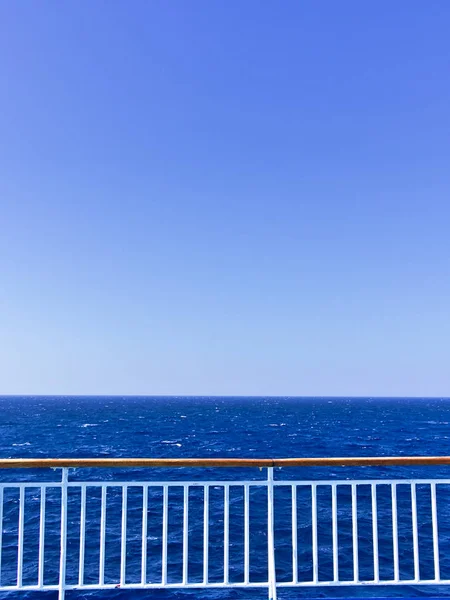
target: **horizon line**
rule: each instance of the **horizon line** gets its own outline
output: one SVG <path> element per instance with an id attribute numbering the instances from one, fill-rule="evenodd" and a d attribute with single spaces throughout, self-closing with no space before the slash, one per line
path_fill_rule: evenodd
<path id="1" fill-rule="evenodd" d="M 441 395 L 435 396 L 409 395 L 339 395 L 335 396 L 329 395 L 292 395 L 286 394 L 266 395 L 262 394 L 258 395 L 220 394 L 151 394 L 109 394 L 105 393 L 99 394 L 54 394 L 56 393 L 47 394 L 37 393 L 39 394 L 27 393 L 24 394 L 17 393 L 13 394 L 0 394 L 0 398 L 22 398 L 27 397 L 50 398 L 196 398 L 200 399 L 217 398 L 232 398 L 255 399 L 262 398 L 285 399 L 346 399 L 350 400 L 355 399 L 424 399 L 450 399 L 450 396 Z"/>

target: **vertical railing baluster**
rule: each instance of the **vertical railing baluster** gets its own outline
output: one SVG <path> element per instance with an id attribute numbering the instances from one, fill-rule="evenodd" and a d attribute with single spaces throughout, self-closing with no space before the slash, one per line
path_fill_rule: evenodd
<path id="1" fill-rule="evenodd" d="M 393 540 L 393 547 L 394 569 L 394 581 L 399 582 L 399 560 L 398 537 L 397 507 L 397 492 L 396 483 L 391 483 L 392 505 L 392 518 Z"/>
<path id="2" fill-rule="evenodd" d="M 99 583 L 102 587 L 104 584 L 105 557 L 106 530 L 106 496 L 107 490 L 106 485 L 102 485 L 101 494 L 101 508 L 100 531 L 100 555 L 99 578 Z"/>
<path id="3" fill-rule="evenodd" d="M 249 485 L 246 484 L 244 487 L 244 583 L 247 584 L 249 583 L 250 568 L 249 567 L 249 494 Z"/>
<path id="4" fill-rule="evenodd" d="M 39 537 L 39 548 L 38 571 L 38 586 L 43 588 L 44 582 L 44 560 L 45 538 L 45 521 L 46 499 L 46 487 L 42 486 L 40 490 L 41 493 L 40 498 L 40 514 Z"/>
<path id="5" fill-rule="evenodd" d="M 25 498 L 25 487 L 21 485 L 19 495 L 19 513 L 18 536 L 18 555 L 17 578 L 17 584 L 18 588 L 22 588 L 23 559 L 23 553 L 24 531 L 24 520 Z"/>
<path id="6" fill-rule="evenodd" d="M 148 525 L 148 485 L 143 485 L 143 502 L 142 525 L 142 540 L 141 581 L 142 585 L 146 585 L 147 575 L 147 541 L 148 531 L 147 533 Z"/>
<path id="7" fill-rule="evenodd" d="M 298 535 L 297 512 L 297 485 L 293 483 L 292 488 L 292 496 L 291 500 L 292 506 L 292 562 L 293 582 L 295 585 L 298 581 Z"/>
<path id="8" fill-rule="evenodd" d="M 209 487 L 206 483 L 204 486 L 204 511 L 203 520 L 204 518 L 203 527 L 203 583 L 206 585 L 209 579 Z"/>
<path id="9" fill-rule="evenodd" d="M 62 471 L 61 494 L 61 537 L 60 560 L 59 585 L 59 600 L 64 600 L 65 595 L 66 563 L 67 537 L 67 511 L 68 483 L 68 468 L 63 468 Z"/>
<path id="10" fill-rule="evenodd" d="M 87 489 L 85 485 L 82 485 L 81 490 L 80 522 L 80 553 L 79 566 L 78 585 L 81 586 L 84 584 L 84 573 L 85 551 L 85 542 L 86 520 L 86 497 Z"/>
<path id="11" fill-rule="evenodd" d="M 2 576 L 1 578 L 2 570 L 2 557 L 3 535 L 3 507 L 4 493 L 4 489 L 2 485 L 0 488 L 0 586 L 1 584 Z"/>
<path id="12" fill-rule="evenodd" d="M 120 585 L 124 585 L 126 581 L 126 562 L 127 540 L 127 504 L 128 486 L 123 484 L 122 493 L 122 509 L 121 532 L 121 547 L 120 570 Z"/>
<path id="13" fill-rule="evenodd" d="M 164 484 L 163 491 L 163 513 L 162 536 L 162 584 L 165 585 L 167 584 L 167 562 L 168 540 L 168 486 Z"/>
<path id="14" fill-rule="evenodd" d="M 188 582 L 188 549 L 189 517 L 189 486 L 185 484 L 184 489 L 184 496 L 183 519 L 183 572 L 182 577 L 183 585 L 186 585 Z"/>
<path id="15" fill-rule="evenodd" d="M 411 487 L 412 516 L 413 547 L 414 565 L 414 578 L 417 582 L 420 578 L 419 553 L 418 538 L 417 508 L 416 483 L 412 483 L 410 487 Z"/>
<path id="16" fill-rule="evenodd" d="M 434 576 L 436 581 L 440 581 L 440 569 L 439 548 L 438 525 L 437 511 L 436 490 L 436 483 L 431 483 L 431 497 L 432 519 L 433 543 L 434 570 Z"/>
<path id="17" fill-rule="evenodd" d="M 357 491 L 356 484 L 351 484 L 352 496 L 352 530 L 353 552 L 353 581 L 358 583 L 359 577 L 359 562 L 358 539 L 358 534 L 357 511 Z"/>
<path id="18" fill-rule="evenodd" d="M 332 486 L 332 534 L 333 556 L 333 581 L 337 582 L 339 578 L 339 562 L 338 535 L 337 507 L 337 487 L 334 483 Z"/>
<path id="19" fill-rule="evenodd" d="M 3 537 L 3 486 L 1 486 L 0 489 L 0 586 L 2 583 L 2 559 Z"/>
<path id="20" fill-rule="evenodd" d="M 268 467 L 267 491 L 268 501 L 268 578 L 269 600 L 276 600 L 277 598 L 276 578 L 275 557 L 274 534 L 274 496 L 273 473 L 273 467 Z"/>
<path id="21" fill-rule="evenodd" d="M 317 515 L 317 488 L 316 484 L 312 484 L 311 487 L 312 513 L 312 548 L 313 570 L 313 582 L 316 583 L 318 582 L 318 546 Z"/>
<path id="22" fill-rule="evenodd" d="M 225 484 L 224 489 L 224 582 L 226 586 L 229 581 L 229 486 Z"/>
<path id="23" fill-rule="evenodd" d="M 373 555 L 374 577 L 374 582 L 379 582 L 379 555 L 378 532 L 378 521 L 377 498 L 377 491 L 376 484 L 371 484 L 372 511 L 372 524 L 373 546 Z"/>

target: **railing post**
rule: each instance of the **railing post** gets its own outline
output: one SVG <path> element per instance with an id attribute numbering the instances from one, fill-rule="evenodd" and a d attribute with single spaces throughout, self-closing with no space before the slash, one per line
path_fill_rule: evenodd
<path id="1" fill-rule="evenodd" d="M 63 468 L 62 471 L 61 496 L 61 537 L 60 556 L 59 579 L 59 600 L 64 600 L 65 594 L 66 564 L 67 533 L 67 512 L 68 468 Z"/>
<path id="2" fill-rule="evenodd" d="M 273 467 L 268 467 L 267 489 L 268 495 L 268 584 L 269 600 L 277 600 L 275 558 L 274 535 L 274 497 L 273 474 Z"/>

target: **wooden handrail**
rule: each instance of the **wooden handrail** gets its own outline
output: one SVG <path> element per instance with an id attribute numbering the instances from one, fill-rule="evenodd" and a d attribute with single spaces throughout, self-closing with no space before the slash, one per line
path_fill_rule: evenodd
<path id="1" fill-rule="evenodd" d="M 380 457 L 309 458 L 263 458 L 259 459 L 239 458 L 187 458 L 183 459 L 153 458 L 71 458 L 37 459 L 20 458 L 14 459 L 0 459 L 0 468 L 89 468 L 93 467 L 114 468 L 145 467 L 314 467 L 333 466 L 337 467 L 352 466 L 427 466 L 450 465 L 450 456 Z"/>

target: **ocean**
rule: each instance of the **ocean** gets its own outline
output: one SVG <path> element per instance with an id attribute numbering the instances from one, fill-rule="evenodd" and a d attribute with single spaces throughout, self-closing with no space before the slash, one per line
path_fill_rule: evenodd
<path id="1" fill-rule="evenodd" d="M 299 398 L 139 397 L 0 397 L 0 457 L 5 458 L 112 457 L 247 457 L 251 458 L 353 456 L 450 455 L 450 399 Z M 132 469 L 126 472 L 87 469 L 71 472 L 71 479 L 143 480 L 166 479 L 262 479 L 266 474 L 258 469 Z M 275 478 L 294 479 L 448 477 L 448 467 L 381 468 L 311 468 L 275 469 Z M 387 588 L 359 587 L 279 590 L 279 598 L 365 596 L 450 596 L 448 587 L 404 586 Z M 111 598 L 150 597 L 165 598 L 266 598 L 267 590 L 216 590 L 164 590 L 150 591 L 74 592 L 67 597 Z M 5 503 L 2 581 L 14 580 L 14 524 L 17 517 L 17 498 L 12 497 Z M 275 523 L 279 542 L 276 559 L 278 580 L 288 580 L 290 554 L 284 551 L 281 536 L 285 525 L 282 514 Z M 16 470 L 0 472 L 0 480 L 57 479 L 59 475 L 53 472 L 39 473 L 35 470 Z M 88 543 L 86 577 L 88 581 L 98 579 L 97 531 L 92 530 L 92 544 Z M 57 577 L 58 546 L 49 539 L 46 546 L 46 575 L 50 580 Z M 140 566 L 140 556 L 132 551 L 133 541 L 138 544 L 138 534 L 131 533 L 126 573 L 131 577 Z M 111 524 L 111 541 L 105 576 L 113 578 L 119 560 Z M 370 551 L 362 545 L 360 552 L 360 569 L 370 569 Z M 441 558 L 442 577 L 450 575 L 450 546 Z M 450 509 L 440 529 L 441 540 L 450 540 Z M 419 523 L 419 537 L 425 545 L 431 540 L 430 526 Z M 242 544 L 240 532 L 230 530 L 230 542 L 238 554 Z M 211 562 L 211 579 L 220 578 L 219 556 L 215 561 L 213 551 Z M 388 564 L 387 556 L 393 549 L 380 545 L 380 565 Z M 267 565 L 262 560 L 259 570 L 257 558 L 253 578 L 263 577 Z M 149 577 L 161 567 L 156 553 L 154 560 L 149 560 Z M 24 546 L 25 558 L 36 562 L 36 548 Z M 38 518 L 31 512 L 24 531 L 38 526 Z M 331 559 L 325 556 L 319 567 L 319 575 L 330 569 Z M 199 560 L 188 567 L 193 577 L 200 573 L 200 548 Z M 174 530 L 173 556 L 180 552 L 181 542 Z M 230 554 L 231 577 L 240 575 L 238 560 L 234 565 Z M 304 551 L 306 557 L 311 545 L 306 521 Z M 410 540 L 406 534 L 399 541 L 407 556 Z M 424 555 L 420 557 L 422 571 L 430 568 L 428 557 Z M 68 565 L 68 581 L 77 574 L 75 566 Z M 254 559 L 261 551 L 256 540 L 251 548 Z M 58 511 L 57 499 L 50 498 L 50 520 L 53 501 L 55 516 Z M 261 519 L 265 518 L 263 504 L 255 503 Z M 173 497 L 174 520 L 181 504 Z M 27 598 L 39 598 L 43 592 L 26 592 Z M 98 499 L 92 498 L 91 514 L 94 518 Z M 319 540 L 326 542 L 327 533 L 319 528 Z M 24 577 L 32 581 L 34 571 L 31 567 Z M 351 569 L 350 561 L 343 561 L 342 570 Z M 236 497 L 232 504 L 239 510 L 240 499 Z M 119 506 L 112 504 L 110 511 L 119 513 Z M 305 561 L 305 578 L 309 568 Z M 72 499 L 75 512 L 77 499 Z M 8 551 L 12 558 L 8 567 Z M 196 499 L 192 497 L 194 512 Z M 178 567 L 175 563 L 173 577 Z"/>

